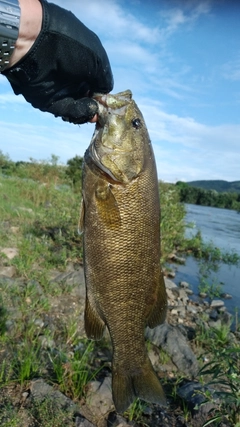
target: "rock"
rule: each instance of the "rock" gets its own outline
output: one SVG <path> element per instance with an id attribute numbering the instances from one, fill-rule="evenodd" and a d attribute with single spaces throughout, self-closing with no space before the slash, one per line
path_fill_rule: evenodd
<path id="1" fill-rule="evenodd" d="M 180 287 L 185 289 L 185 290 L 189 288 L 190 287 L 189 283 L 185 281 L 181 281 L 179 285 Z"/>
<path id="2" fill-rule="evenodd" d="M 0 267 L 0 275 L 1 275 L 11 278 L 15 276 L 16 272 L 16 268 L 13 266 L 3 266 L 5 267 Z"/>
<path id="3" fill-rule="evenodd" d="M 156 350 L 155 352 L 152 348 L 148 353 L 149 358 L 153 366 L 154 366 L 158 365 L 159 361 L 159 354 L 156 353 Z"/>
<path id="4" fill-rule="evenodd" d="M 223 293 L 222 295 L 221 293 L 221 298 L 228 299 L 232 299 L 232 295 L 231 295 L 227 293 Z"/>
<path id="5" fill-rule="evenodd" d="M 199 312 L 198 311 L 196 307 L 191 305 L 188 305 L 186 308 L 187 312 L 188 312 L 195 315 Z"/>
<path id="6" fill-rule="evenodd" d="M 170 278 L 175 278 L 176 274 L 175 272 L 171 270 L 172 271 L 168 271 L 167 273 L 167 276 Z"/>
<path id="7" fill-rule="evenodd" d="M 171 301 L 175 301 L 175 297 L 173 292 L 171 291 L 173 290 L 167 289 L 166 290 L 168 301 L 171 300 Z"/>
<path id="8" fill-rule="evenodd" d="M 179 325 L 178 327 L 182 334 L 190 341 L 191 341 L 196 338 L 196 331 L 193 327 L 184 325 Z"/>
<path id="9" fill-rule="evenodd" d="M 186 294 L 189 295 L 193 295 L 194 294 L 192 290 L 187 288 L 188 289 L 185 289 Z"/>
<path id="10" fill-rule="evenodd" d="M 59 391 L 55 389 L 51 386 L 46 383 L 43 379 L 37 379 L 35 380 L 34 380 L 30 383 L 31 399 L 35 400 L 39 402 L 43 402 L 46 398 L 54 401 L 54 405 L 58 406 L 57 407 L 66 409 L 71 412 L 79 411 L 79 407 L 69 398 L 64 395 Z"/>
<path id="11" fill-rule="evenodd" d="M 158 346 L 160 346 L 168 353 L 172 360 L 179 370 L 185 374 L 195 376 L 198 371 L 198 364 L 197 359 L 187 342 L 186 339 L 177 327 L 173 327 L 167 323 L 162 324 L 153 329 L 147 328 L 146 333 L 146 337 L 153 343 Z"/>
<path id="12" fill-rule="evenodd" d="M 230 326 L 232 321 L 232 316 L 233 318 L 232 314 L 226 311 L 222 314 L 224 315 L 221 315 L 222 324 L 226 324 Z"/>
<path id="13" fill-rule="evenodd" d="M 222 323 L 220 319 L 216 319 L 218 320 L 209 321 L 208 323 L 209 327 L 216 329 L 220 329 L 222 325 Z"/>
<path id="14" fill-rule="evenodd" d="M 111 410 L 114 410 L 114 406 L 112 396 L 111 377 L 106 377 L 102 383 L 98 381 L 94 381 L 89 383 L 86 398 L 87 405 L 91 408 L 91 411 L 95 419 L 100 419 L 104 418 L 108 415 Z"/>
<path id="15" fill-rule="evenodd" d="M 210 319 L 216 321 L 217 321 L 219 316 L 217 310 L 212 310 L 211 312 L 210 310 L 209 317 Z"/>
<path id="16" fill-rule="evenodd" d="M 203 292 L 201 292 L 200 291 L 199 296 L 204 299 L 205 298 L 207 297 L 207 293 Z"/>
<path id="17" fill-rule="evenodd" d="M 73 271 L 69 271 L 55 275 L 57 276 L 51 280 L 51 283 L 63 283 L 67 285 L 72 285 L 76 284 L 83 283 L 85 282 L 84 278 L 84 274 L 83 269 L 79 269 L 81 270 Z"/>
<path id="18" fill-rule="evenodd" d="M 132 425 L 132 423 L 130 424 L 128 424 L 126 419 L 122 416 L 118 414 L 115 412 L 111 412 L 109 415 L 107 422 L 107 426 L 110 427 L 127 427 Z"/>
<path id="19" fill-rule="evenodd" d="M 178 256 L 174 253 L 173 253 L 169 255 L 168 258 L 170 260 L 173 262 L 175 262 L 181 264 L 185 264 L 186 260 L 187 259 Z"/>
<path id="20" fill-rule="evenodd" d="M 224 301 L 220 300 L 212 300 L 211 305 L 210 303 L 210 307 L 215 309 L 218 308 L 223 307 L 224 305 Z"/>
<path id="21" fill-rule="evenodd" d="M 178 290 L 178 286 L 171 280 L 165 277 L 164 278 L 166 289 L 175 289 L 177 288 Z"/>
<path id="22" fill-rule="evenodd" d="M 95 427 L 95 425 L 93 424 L 85 418 L 80 414 L 77 414 L 75 417 L 75 426 L 78 427 Z"/>
<path id="23" fill-rule="evenodd" d="M 207 399 L 206 394 L 214 396 L 214 391 L 210 389 L 206 386 L 204 386 L 198 382 L 187 382 L 187 383 L 179 387 L 177 391 L 177 395 L 186 402 L 187 405 L 193 414 L 195 419 L 196 418 L 202 423 L 208 420 L 209 412 L 216 408 L 217 408 L 217 404 L 218 400 L 215 395 L 214 404 L 213 401 L 204 403 Z M 201 425 L 203 424 L 198 424 Z"/>
<path id="24" fill-rule="evenodd" d="M 19 252 L 17 248 L 3 248 L 5 249 L 1 249 L 0 252 L 4 254 L 9 260 L 10 258 L 10 260 L 19 255 Z"/>

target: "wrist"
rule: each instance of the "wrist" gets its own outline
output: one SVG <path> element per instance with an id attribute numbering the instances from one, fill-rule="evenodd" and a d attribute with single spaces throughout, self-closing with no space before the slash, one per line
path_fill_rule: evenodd
<path id="1" fill-rule="evenodd" d="M 11 56 L 12 56 L 18 36 L 19 32 L 20 20 L 20 9 L 19 5 L 18 0 L 7 0 L 7 4 L 5 0 L 0 0 L 0 73 L 9 66 Z"/>

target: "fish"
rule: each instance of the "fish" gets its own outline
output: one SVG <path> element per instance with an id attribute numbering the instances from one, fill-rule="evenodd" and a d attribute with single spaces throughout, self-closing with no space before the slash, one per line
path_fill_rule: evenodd
<path id="1" fill-rule="evenodd" d="M 86 298 L 84 319 L 86 335 L 90 339 L 97 340 L 102 339 L 106 326 L 109 332 L 112 344 L 112 389 L 113 401 L 117 412 L 123 413 L 137 397 L 148 402 L 166 406 L 165 394 L 148 356 L 144 335 L 146 326 L 152 328 L 164 322 L 167 309 L 167 299 L 164 280 L 160 262 L 160 208 L 157 172 L 153 150 L 146 125 L 143 116 L 134 100 L 130 89 L 116 94 L 96 95 L 95 99 L 99 108 L 98 119 L 92 139 L 84 156 L 82 178 L 82 194 L 81 227 L 83 234 L 84 268 L 86 287 Z"/>

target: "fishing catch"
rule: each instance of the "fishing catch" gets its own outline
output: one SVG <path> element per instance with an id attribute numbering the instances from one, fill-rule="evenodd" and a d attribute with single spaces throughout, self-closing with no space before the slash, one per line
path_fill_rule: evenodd
<path id="1" fill-rule="evenodd" d="M 158 181 L 154 156 L 148 133 L 142 114 L 132 98 L 132 94 L 130 90 L 114 95 L 101 95 L 95 97 L 99 105 L 99 119 L 91 143 L 84 156 L 83 177 L 83 199 L 81 219 L 84 247 L 84 263 L 86 286 L 85 327 L 88 338 L 97 340 L 102 337 L 106 325 L 109 331 L 113 348 L 112 373 L 112 388 L 114 404 L 118 412 L 124 412 L 136 397 L 157 404 L 165 404 L 164 392 L 149 359 L 145 345 L 144 332 L 146 326 L 153 328 L 164 321 L 167 308 L 167 301 L 164 280 L 160 265 L 160 211 Z"/>

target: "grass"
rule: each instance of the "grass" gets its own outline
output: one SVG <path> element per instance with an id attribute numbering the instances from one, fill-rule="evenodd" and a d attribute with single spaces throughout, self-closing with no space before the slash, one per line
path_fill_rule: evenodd
<path id="1" fill-rule="evenodd" d="M 51 281 L 53 275 L 73 269 L 78 270 L 82 264 L 82 238 L 77 234 L 80 200 L 80 192 L 73 189 L 62 168 L 58 169 L 53 160 L 52 164 L 34 164 L 18 167 L 18 176 L 0 176 L 0 248 L 18 248 L 18 255 L 11 260 L 0 252 L 0 266 L 14 267 L 15 271 L 14 277 L 9 280 L 0 279 L 0 424 L 4 427 L 24 426 L 23 412 L 33 426 L 56 427 L 65 425 L 71 427 L 75 425 L 73 417 L 61 409 L 57 411 L 52 399 L 47 399 L 42 402 L 35 401 L 26 409 L 23 404 L 15 405 L 8 391 L 8 387 L 19 388 L 20 394 L 27 389 L 32 378 L 41 378 L 72 399 L 77 402 L 84 398 L 88 382 L 100 376 L 100 372 L 104 365 L 99 355 L 109 354 L 109 341 L 105 339 L 98 343 L 86 340 L 83 330 L 82 313 L 78 299 L 77 284 L 69 285 Z M 160 183 L 162 214 L 161 224 L 162 246 L 162 261 L 167 260 L 169 254 L 175 250 L 183 251 L 189 248 L 205 260 L 210 259 L 215 263 L 223 258 L 214 247 L 204 248 L 200 236 L 188 243 L 184 237 L 184 207 L 179 203 L 177 190 L 171 185 Z M 231 344 L 229 328 L 206 331 L 199 325 L 195 345 L 199 352 L 204 346 L 208 351 L 214 345 L 222 349 Z M 141 426 L 148 425 L 144 416 L 145 404 L 137 399 L 126 413 L 127 418 Z M 161 364 L 170 363 L 169 357 L 165 352 L 159 351 Z M 230 262 L 239 260 L 225 253 L 224 258 Z M 187 408 L 182 407 L 183 415 L 187 420 L 189 416 Z M 176 379 L 175 394 L 178 383 Z M 200 375 L 204 379 L 204 371 Z"/>
<path id="2" fill-rule="evenodd" d="M 215 410 L 215 415 L 204 425 L 209 425 L 217 420 L 221 420 L 224 416 L 228 420 L 235 426 L 240 426 L 240 380 L 239 376 L 240 364 L 240 348 L 235 346 L 231 346 L 227 348 L 224 347 L 211 351 L 211 361 L 204 365 L 200 371 L 200 375 L 211 379 L 207 381 L 207 385 L 213 389 L 215 387 L 214 395 L 206 395 L 207 401 L 216 401 L 217 396 L 221 398 L 220 402 Z"/>

